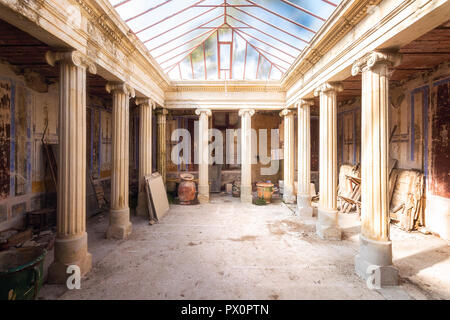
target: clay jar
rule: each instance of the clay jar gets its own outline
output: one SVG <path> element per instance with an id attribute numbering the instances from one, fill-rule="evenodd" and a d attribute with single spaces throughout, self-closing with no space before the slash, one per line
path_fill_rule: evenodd
<path id="1" fill-rule="evenodd" d="M 178 195 L 180 202 L 180 204 L 189 204 L 195 199 L 196 193 L 196 186 L 194 181 L 194 177 L 192 174 L 184 173 L 179 176 L 181 177 L 182 181 L 179 185 L 178 190 Z"/>

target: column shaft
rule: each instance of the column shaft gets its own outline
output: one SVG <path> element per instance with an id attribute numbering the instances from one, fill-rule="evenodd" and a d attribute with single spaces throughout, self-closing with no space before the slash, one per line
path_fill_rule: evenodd
<path id="1" fill-rule="evenodd" d="M 311 149 L 310 122 L 310 107 L 313 102 L 301 100 L 298 104 L 298 182 L 297 205 L 297 213 L 312 216 L 313 212 L 311 204 Z"/>
<path id="2" fill-rule="evenodd" d="M 337 196 L 337 101 L 337 92 L 342 90 L 342 85 L 335 83 L 326 83 L 317 90 L 315 94 L 320 96 L 320 140 L 319 153 L 320 157 L 319 162 L 319 189 L 320 191 L 318 217 L 318 221 L 316 225 L 316 232 L 322 239 L 337 240 L 341 240 L 341 230 L 338 225 Z"/>
<path id="3" fill-rule="evenodd" d="M 198 144 L 198 150 L 199 154 L 198 158 L 199 162 L 199 174 L 198 195 L 198 199 L 200 203 L 209 203 L 209 175 L 208 171 L 209 165 L 209 147 L 208 149 L 209 141 L 209 116 L 211 116 L 211 110 L 207 109 L 197 109 L 195 113 L 201 117 L 199 117 L 198 136 L 199 137 Z"/>
<path id="4" fill-rule="evenodd" d="M 59 138 L 57 208 L 57 237 L 55 243 L 54 261 L 49 270 L 49 283 L 65 283 L 67 277 L 66 268 L 71 265 L 77 265 L 80 269 L 82 275 L 86 274 L 92 267 L 92 256 L 87 251 L 86 210 L 86 71 L 85 58 L 79 53 L 75 52 L 49 52 L 46 57 L 49 64 L 54 65 L 59 62 L 60 71 L 59 86 L 60 107 L 59 114 Z M 88 69 L 95 74 L 95 66 L 91 65 Z"/>
<path id="5" fill-rule="evenodd" d="M 389 193 L 388 189 L 389 171 L 388 167 L 389 151 L 389 137 L 388 107 L 389 93 L 388 66 L 400 63 L 401 56 L 389 53 L 373 52 L 355 63 L 352 69 L 354 76 L 362 71 L 362 96 L 361 125 L 362 129 L 361 162 L 361 221 L 360 248 L 359 254 L 355 258 L 355 270 L 361 277 L 366 278 L 370 273 L 375 272 L 375 278 L 379 287 L 397 285 L 398 281 L 398 271 L 392 266 L 392 248 L 389 233 Z M 371 272 L 367 274 L 370 267 Z"/>
<path id="6" fill-rule="evenodd" d="M 126 84 L 110 83 L 107 86 L 107 91 L 112 93 L 113 98 L 112 119 L 112 163 L 111 186 L 111 197 L 110 224 L 107 233 L 107 238 L 126 239 L 131 232 L 131 226 L 128 201 L 129 193 L 129 102 L 130 96 L 134 97 L 134 90 L 130 89 Z"/>
<path id="7" fill-rule="evenodd" d="M 252 138 L 252 133 L 251 118 L 255 112 L 253 109 L 241 109 L 239 112 L 239 116 L 241 116 L 241 179 L 240 194 L 241 202 L 248 203 L 252 203 Z"/>
<path id="8" fill-rule="evenodd" d="M 159 172 L 163 179 L 164 183 L 166 183 L 166 175 L 167 157 L 166 152 L 167 148 L 166 143 L 166 124 L 167 122 L 166 117 L 168 113 L 167 109 L 157 109 L 157 122 L 158 144 L 157 167 L 158 172 Z"/>
<path id="9" fill-rule="evenodd" d="M 284 117 L 284 182 L 284 188 L 283 199 L 285 203 L 295 203 L 294 186 L 294 175 L 295 171 L 294 160 L 294 114 L 291 110 L 285 109 L 279 115 Z"/>
<path id="10" fill-rule="evenodd" d="M 151 175 L 152 171 L 152 113 L 153 107 L 151 101 L 148 99 L 137 98 L 136 103 L 140 109 L 140 119 L 139 142 L 139 192 L 138 197 L 137 214 L 144 217 L 148 216 L 148 208 L 144 177 L 147 175 Z"/>

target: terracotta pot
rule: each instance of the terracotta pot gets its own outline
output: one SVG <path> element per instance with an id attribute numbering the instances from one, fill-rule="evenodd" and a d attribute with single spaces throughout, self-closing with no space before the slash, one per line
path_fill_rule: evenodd
<path id="1" fill-rule="evenodd" d="M 196 191 L 196 186 L 194 180 L 193 182 L 194 178 L 191 174 L 181 174 L 180 176 L 182 180 L 183 181 L 179 184 L 178 191 L 178 195 L 180 202 L 180 204 L 188 204 L 195 199 Z"/>
<path id="2" fill-rule="evenodd" d="M 271 183 L 257 183 L 257 188 L 258 198 L 264 199 L 265 200 L 267 204 L 271 202 L 273 191 L 273 187 L 275 186 Z"/>

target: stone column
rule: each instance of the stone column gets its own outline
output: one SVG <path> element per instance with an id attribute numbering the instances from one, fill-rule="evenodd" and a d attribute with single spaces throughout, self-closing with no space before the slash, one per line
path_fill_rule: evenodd
<path id="1" fill-rule="evenodd" d="M 135 96 L 134 90 L 124 83 L 115 83 L 109 82 L 106 87 L 107 92 L 113 94 L 112 123 L 112 163 L 111 186 L 111 197 L 110 224 L 107 233 L 107 238 L 125 239 L 130 235 L 132 227 L 131 227 L 129 207 L 128 203 L 129 191 L 129 98 Z"/>
<path id="2" fill-rule="evenodd" d="M 198 109 L 194 112 L 201 117 L 199 117 L 198 136 L 199 137 L 198 144 L 198 150 L 199 154 L 198 158 L 199 162 L 199 174 L 198 195 L 198 199 L 200 203 L 209 203 L 209 178 L 208 174 L 209 158 L 209 121 L 208 117 L 212 115 L 211 109 Z"/>
<path id="3" fill-rule="evenodd" d="M 137 215 L 147 217 L 148 215 L 147 195 L 146 193 L 144 176 L 152 174 L 152 116 L 153 104 L 151 100 L 147 98 L 136 98 L 136 103 L 140 110 L 140 119 L 139 142 L 139 183 L 138 204 L 136 209 Z"/>
<path id="4" fill-rule="evenodd" d="M 53 283 L 65 283 L 67 276 L 67 267 L 71 265 L 77 265 L 80 269 L 82 277 L 90 270 L 92 265 L 92 256 L 87 250 L 86 215 L 86 76 L 86 69 L 95 74 L 97 67 L 79 52 L 74 51 L 68 52 L 47 52 L 46 57 L 47 62 L 54 67 L 58 63 L 60 69 L 59 86 L 60 107 L 59 112 L 59 142 L 58 165 L 57 210 L 57 235 L 55 243 L 54 260 L 49 269 L 48 282 Z"/>
<path id="5" fill-rule="evenodd" d="M 337 194 L 337 186 L 338 182 L 337 177 L 337 92 L 343 90 L 341 83 L 325 83 L 314 92 L 315 96 L 320 96 L 320 142 L 319 177 L 320 189 L 318 216 L 318 220 L 316 226 L 316 232 L 322 239 L 337 240 L 341 240 L 341 230 L 338 225 Z"/>
<path id="6" fill-rule="evenodd" d="M 251 176 L 252 154 L 252 136 L 251 117 L 254 115 L 255 111 L 254 109 L 242 109 L 238 111 L 241 118 L 241 180 L 240 193 L 241 202 L 248 203 L 252 203 L 252 180 Z"/>
<path id="7" fill-rule="evenodd" d="M 302 100 L 297 104 L 298 112 L 298 181 L 297 204 L 297 214 L 301 215 L 312 216 L 313 210 L 311 203 L 311 149 L 310 122 L 310 107 L 314 104 L 313 100 Z"/>
<path id="8" fill-rule="evenodd" d="M 361 161 L 361 222 L 360 249 L 359 253 L 355 258 L 355 265 L 356 273 L 366 279 L 370 274 L 374 274 L 377 287 L 397 285 L 398 281 L 398 272 L 392 264 L 392 251 L 390 238 L 389 195 L 389 171 L 388 167 L 389 157 L 389 124 L 388 120 L 389 102 L 389 94 L 388 65 L 399 65 L 402 56 L 394 53 L 372 52 L 353 64 L 352 75 L 362 74 L 362 97 L 361 126 L 362 130 Z"/>
<path id="9" fill-rule="evenodd" d="M 295 151 L 294 142 L 294 111 L 287 109 L 283 109 L 280 113 L 280 117 L 284 117 L 284 182 L 284 188 L 283 199 L 285 203 L 295 203 L 294 184 L 294 175 L 295 171 L 294 160 L 294 149 Z"/>
<path id="10" fill-rule="evenodd" d="M 168 113 L 167 109 L 161 108 L 156 110 L 157 118 L 157 125 L 158 141 L 157 145 L 158 149 L 157 160 L 157 169 L 163 180 L 166 184 L 166 168 L 167 162 L 166 164 L 167 159 L 166 150 L 166 121 L 167 123 L 166 117 Z"/>

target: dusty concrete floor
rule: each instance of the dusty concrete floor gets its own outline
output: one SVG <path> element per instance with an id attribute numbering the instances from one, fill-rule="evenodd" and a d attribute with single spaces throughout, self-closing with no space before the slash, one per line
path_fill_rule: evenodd
<path id="1" fill-rule="evenodd" d="M 128 241 L 111 241 L 104 239 L 108 216 L 101 215 L 91 218 L 88 223 L 89 250 L 93 255 L 94 268 L 82 281 L 80 290 L 68 290 L 63 286 L 45 285 L 40 294 L 40 299 L 275 299 L 450 299 L 450 250 L 449 243 L 439 238 L 418 233 L 406 233 L 392 226 L 394 263 L 400 270 L 401 286 L 377 291 L 369 290 L 363 281 L 355 275 L 353 261 L 358 249 L 359 220 L 355 214 L 339 215 L 340 223 L 344 231 L 344 240 L 339 242 L 321 240 L 315 234 L 315 218 L 306 219 L 295 216 L 289 208 L 280 203 L 265 206 L 243 205 L 238 199 L 227 196 L 214 196 L 209 204 L 193 206 L 171 206 L 171 210 L 158 224 L 151 226 L 142 218 L 132 217 L 133 233 Z"/>

